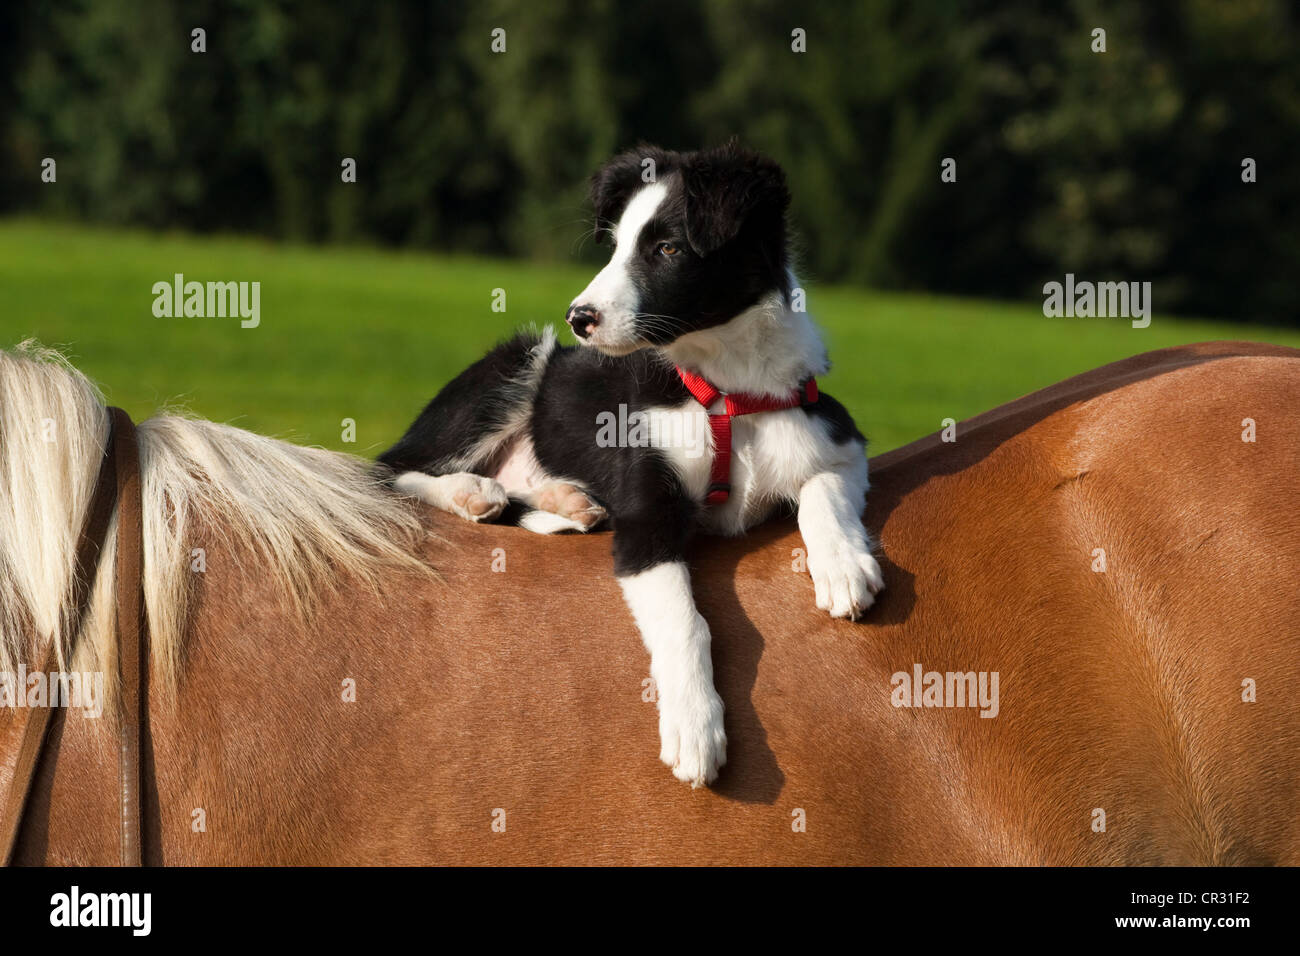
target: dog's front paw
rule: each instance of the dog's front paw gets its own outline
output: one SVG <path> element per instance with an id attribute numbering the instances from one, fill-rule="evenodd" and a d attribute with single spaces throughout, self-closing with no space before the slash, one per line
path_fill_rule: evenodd
<path id="1" fill-rule="evenodd" d="M 856 619 L 872 606 L 876 596 L 884 587 L 883 577 L 877 561 L 867 550 L 855 547 L 845 547 L 824 553 L 810 549 L 808 556 L 808 568 L 814 583 L 816 604 L 819 609 L 829 611 L 832 617 Z"/>
<path id="2" fill-rule="evenodd" d="M 726 760 L 726 737 L 724 727 L 724 705 L 716 691 L 710 686 L 691 696 L 689 700 L 668 701 L 661 698 L 659 708 L 659 725 L 661 740 L 661 760 L 671 768 L 674 776 L 694 788 L 714 782 Z"/>

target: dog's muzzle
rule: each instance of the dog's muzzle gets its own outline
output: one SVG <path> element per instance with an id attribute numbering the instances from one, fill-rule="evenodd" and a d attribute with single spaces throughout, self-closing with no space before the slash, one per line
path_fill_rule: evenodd
<path id="1" fill-rule="evenodd" d="M 601 323 L 601 313 L 591 306 L 579 305 L 570 307 L 566 316 L 566 321 L 579 338 L 586 339 Z"/>

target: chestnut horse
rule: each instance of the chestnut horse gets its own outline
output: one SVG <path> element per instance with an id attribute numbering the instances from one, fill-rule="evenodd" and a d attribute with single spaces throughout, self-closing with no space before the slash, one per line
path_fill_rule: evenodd
<path id="1" fill-rule="evenodd" d="M 1300 864 L 1300 516 L 1300 351 L 1245 343 L 1215 343 L 1150 352 L 1077 377 L 956 426 L 875 459 L 867 525 L 880 534 L 888 590 L 862 622 L 835 621 L 816 609 L 794 521 L 777 519 L 740 540 L 698 540 L 693 573 L 698 604 L 713 628 L 716 681 L 725 703 L 730 758 L 714 788 L 690 791 L 660 771 L 648 661 L 618 594 L 606 536 L 548 538 L 418 510 L 372 483 L 364 462 L 196 420 L 160 416 L 139 425 L 144 513 L 144 587 L 152 638 L 144 838 L 147 862 L 173 864 L 533 863 Z M 106 435 L 100 395 L 57 356 L 29 348 L 0 356 L 0 669 L 43 661 L 50 640 L 76 649 L 66 668 L 114 673 L 112 547 L 102 558 L 81 635 L 65 634 L 57 610 L 70 582 L 71 552 Z M 18 863 L 113 864 L 119 847 L 113 707 L 96 720 L 73 708 L 55 715 L 17 847 Z M 0 795 L 9 788 L 22 710 L 0 711 Z"/>

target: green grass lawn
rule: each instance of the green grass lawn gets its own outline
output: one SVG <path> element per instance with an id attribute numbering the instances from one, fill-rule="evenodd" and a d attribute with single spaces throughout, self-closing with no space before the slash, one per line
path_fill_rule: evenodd
<path id="1" fill-rule="evenodd" d="M 59 347 L 138 421 L 165 405 L 186 407 L 199 415 L 297 441 L 372 455 L 395 440 L 436 390 L 501 336 L 529 323 L 561 325 L 565 306 L 591 277 L 590 265 L 487 260 L 350 248 L 289 247 L 258 240 L 141 233 L 16 220 L 0 222 L 0 346 L 8 347 L 28 336 Z M 1123 319 L 1048 319 L 1038 305 L 886 293 L 809 283 L 808 306 L 827 334 L 835 369 L 821 384 L 847 405 L 879 453 L 936 430 L 945 417 L 962 419 L 1066 377 L 1126 356 L 1175 344 L 1222 338 L 1252 339 L 1300 347 L 1300 332 L 1204 321 L 1175 320 L 1156 312 L 1148 329 L 1134 329 Z M 261 281 L 261 324 L 243 330 L 237 318 L 154 318 L 152 285 L 180 271 L 190 280 Z M 356 421 L 356 443 L 343 443 L 341 421 Z M 494 288 L 506 289 L 506 312 L 491 309 Z"/>

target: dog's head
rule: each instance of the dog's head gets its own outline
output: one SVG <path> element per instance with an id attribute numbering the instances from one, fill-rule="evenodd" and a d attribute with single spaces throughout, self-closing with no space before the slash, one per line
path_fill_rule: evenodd
<path id="1" fill-rule="evenodd" d="M 619 154 L 593 176 L 591 190 L 598 241 L 612 240 L 613 257 L 569 307 L 566 319 L 582 343 L 617 356 L 645 347 L 667 345 L 685 334 L 725 323 L 774 291 L 789 292 L 785 217 L 790 198 L 783 171 L 773 160 L 732 143 L 713 149 L 683 154 L 648 146 Z"/>

